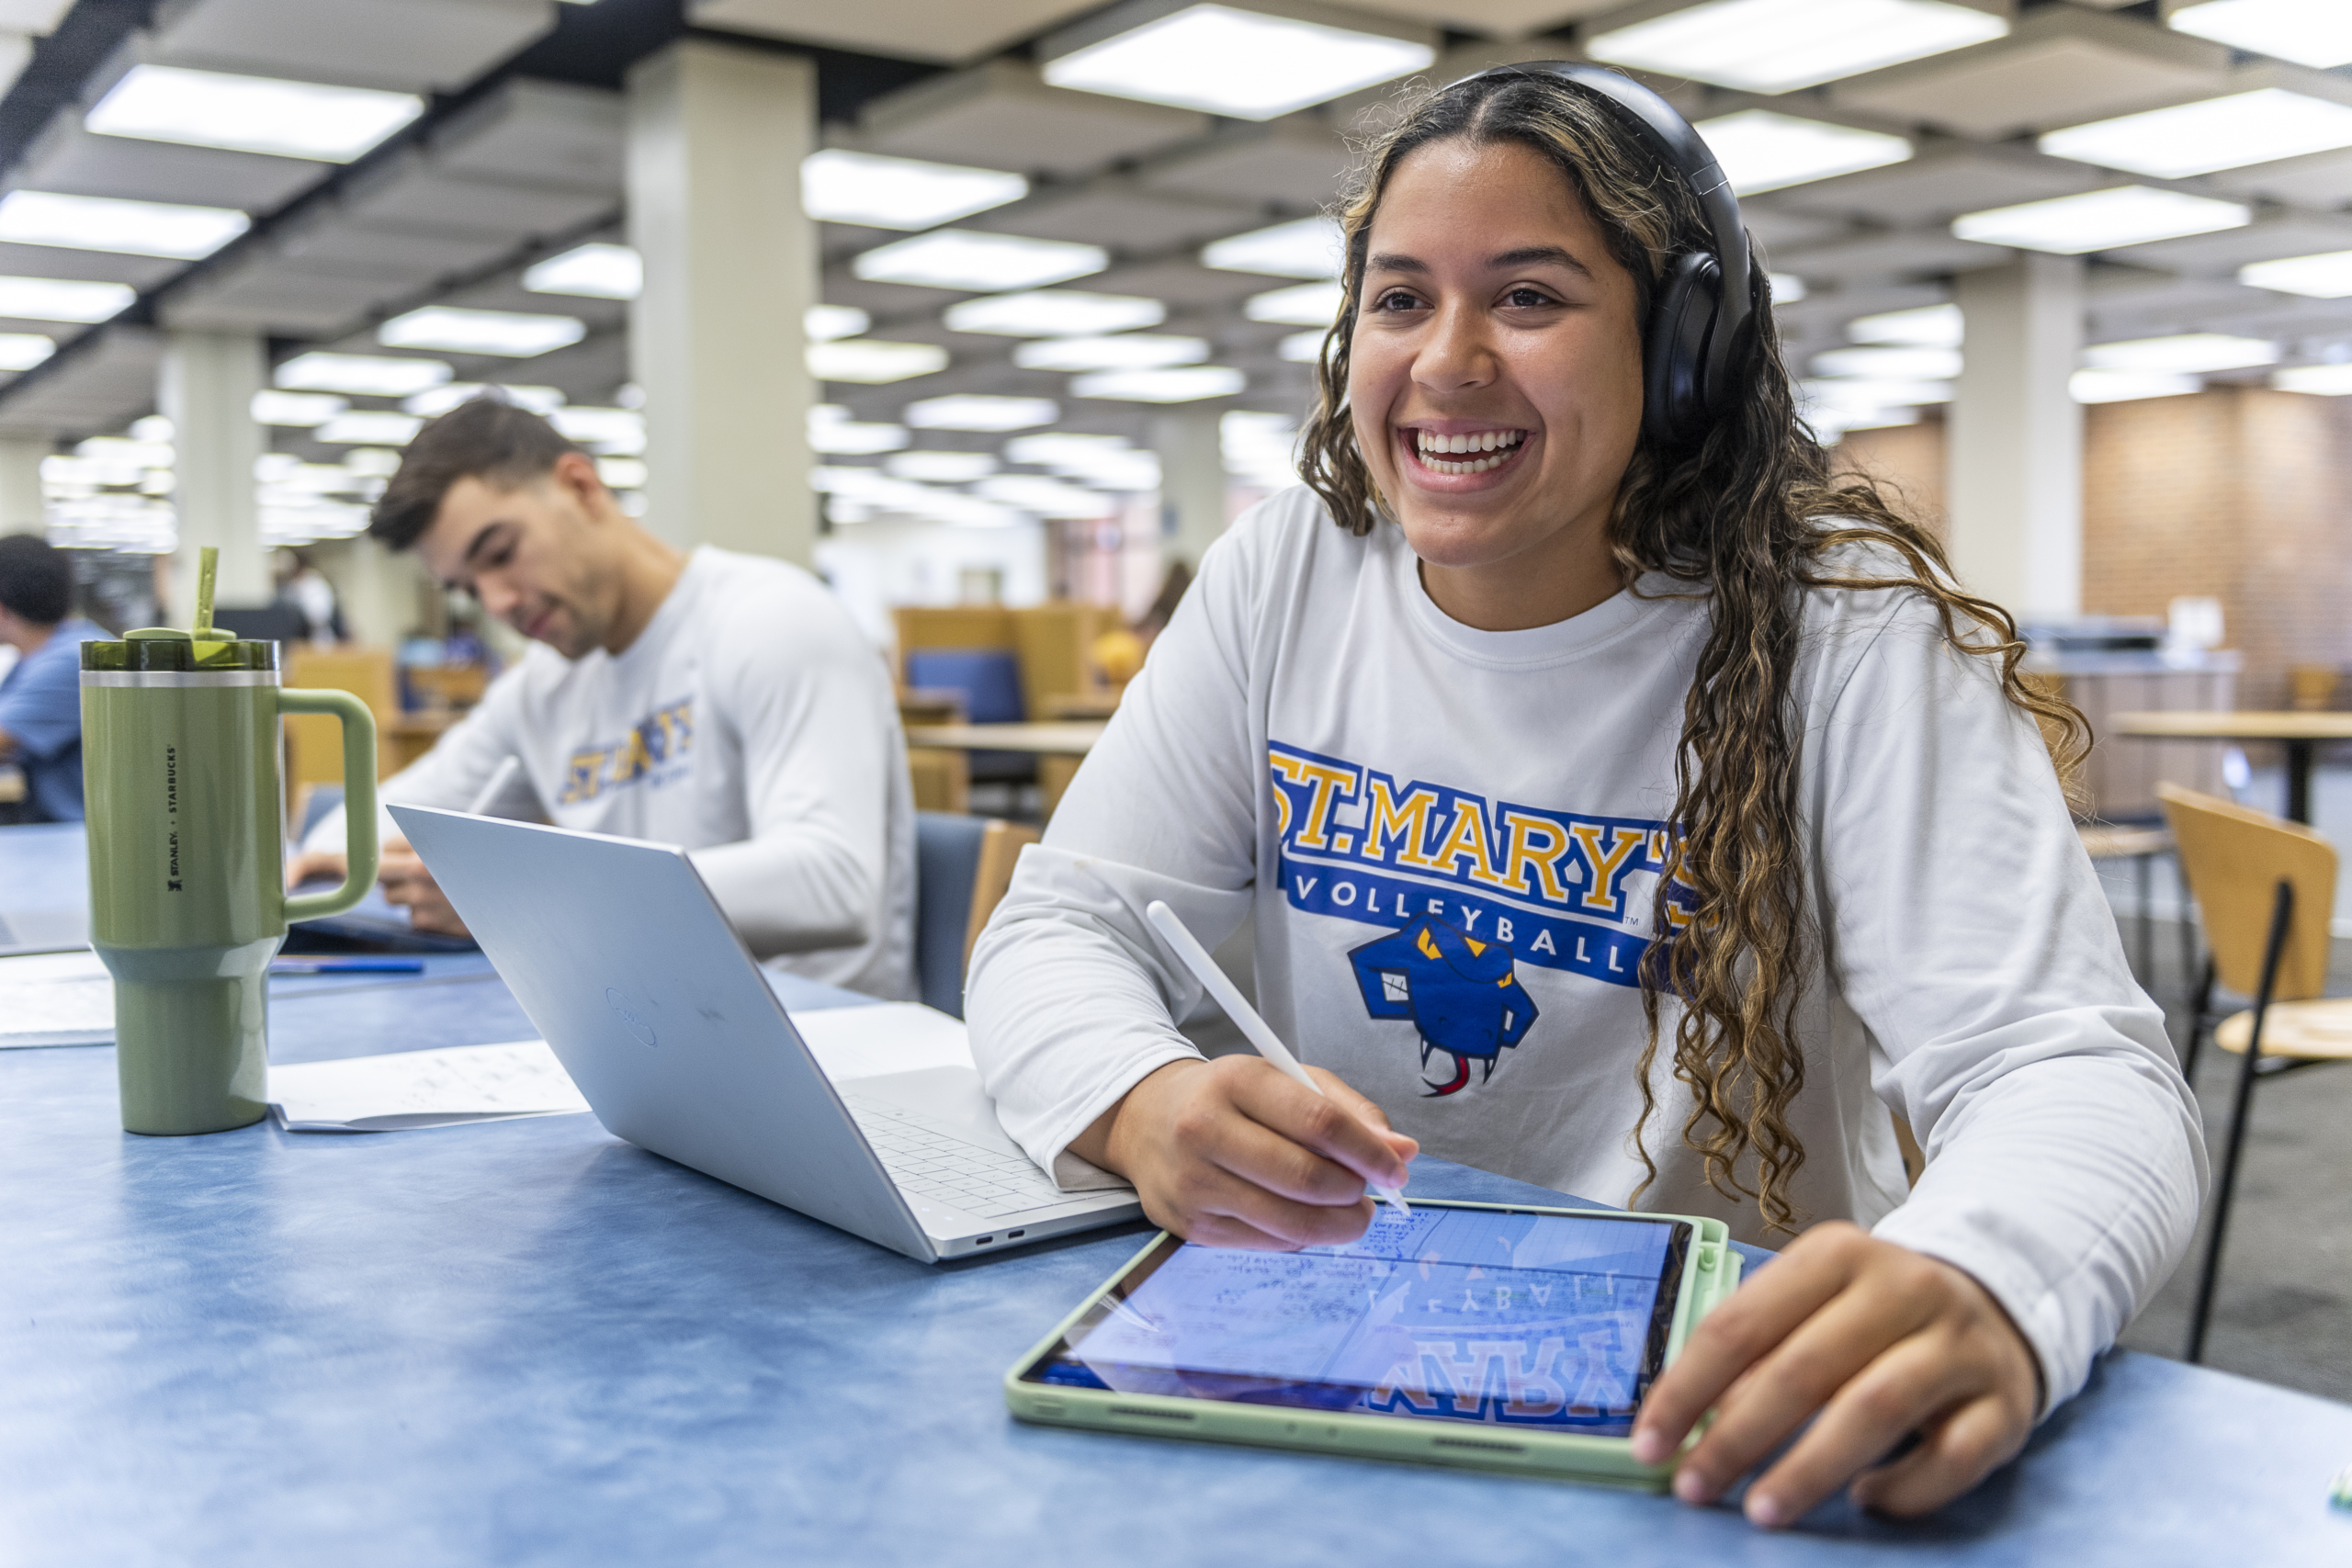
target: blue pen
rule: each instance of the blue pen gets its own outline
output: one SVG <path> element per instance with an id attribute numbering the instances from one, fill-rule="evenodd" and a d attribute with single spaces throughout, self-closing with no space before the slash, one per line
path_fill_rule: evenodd
<path id="1" fill-rule="evenodd" d="M 270 974 L 279 976 L 303 976 L 354 973 L 384 973 L 414 974 L 424 972 L 424 964 L 421 959 L 385 957 L 357 957 L 354 958 L 282 958 L 272 961 Z"/>

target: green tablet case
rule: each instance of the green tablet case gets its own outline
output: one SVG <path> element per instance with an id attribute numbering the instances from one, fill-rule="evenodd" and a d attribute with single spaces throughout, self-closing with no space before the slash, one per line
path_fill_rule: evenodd
<path id="1" fill-rule="evenodd" d="M 1016 1418 L 1036 1423 L 1439 1464 L 1664 1491 L 1673 1465 L 1645 1466 L 1633 1460 L 1629 1439 L 1541 1430 L 1537 1428 L 1350 1412 L 1337 1413 L 1024 1382 L 1021 1376 L 1049 1354 L 1121 1276 L 1167 1237 L 1163 1231 L 1095 1291 L 1005 1374 L 1007 1405 Z M 1741 1277 L 1742 1258 L 1728 1244 L 1727 1226 L 1720 1220 L 1663 1214 L 1642 1216 L 1689 1224 L 1694 1235 L 1671 1320 L 1664 1364 L 1672 1365 L 1698 1320 L 1732 1293 Z M 1415 1207 L 1575 1215 L 1622 1212 L 1433 1201 Z"/>

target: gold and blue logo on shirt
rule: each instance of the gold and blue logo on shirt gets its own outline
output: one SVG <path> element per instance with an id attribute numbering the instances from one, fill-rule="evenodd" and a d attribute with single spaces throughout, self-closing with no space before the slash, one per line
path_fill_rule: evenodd
<path id="1" fill-rule="evenodd" d="M 580 749 L 571 755 L 558 805 L 577 805 L 592 801 L 611 790 L 648 781 L 659 786 L 684 773 L 695 741 L 694 702 L 691 696 L 665 705 L 632 727 L 621 739 Z"/>
<path id="2" fill-rule="evenodd" d="M 1368 766 L 1275 742 L 1268 747 L 1284 897 L 1302 912 L 1396 928 L 1394 932 L 1351 951 L 1351 964 L 1371 1017 L 1412 1020 L 1419 1034 L 1423 1067 L 1440 1051 L 1452 1059 L 1446 1077 L 1425 1080 L 1431 1095 L 1453 1095 L 1468 1085 L 1474 1062 L 1489 1080 L 1504 1051 L 1520 1045 L 1539 1011 L 1517 978 L 1518 963 L 1566 971 L 1612 985 L 1638 987 L 1655 879 L 1670 874 L 1673 834 L 1663 821 L 1591 816 L 1500 801 L 1447 785 L 1396 777 Z M 1675 890 L 1666 901 L 1667 919 L 1677 929 L 1689 918 Z"/>

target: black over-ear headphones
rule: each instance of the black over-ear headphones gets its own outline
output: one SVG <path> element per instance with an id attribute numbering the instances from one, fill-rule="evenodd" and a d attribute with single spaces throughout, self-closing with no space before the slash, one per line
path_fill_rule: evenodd
<path id="1" fill-rule="evenodd" d="M 1751 333 L 1755 279 L 1753 259 L 1736 197 L 1716 159 L 1699 134 L 1662 96 L 1623 73 L 1595 65 L 1561 61 L 1515 62 L 1472 74 L 1446 90 L 1482 79 L 1517 75 L 1548 75 L 1599 96 L 1660 162 L 1678 172 L 1696 197 L 1712 235 L 1712 249 L 1674 256 L 1658 284 L 1645 328 L 1643 434 L 1666 446 L 1694 446 L 1726 405 Z M 1727 290 L 1725 278 L 1740 280 Z"/>

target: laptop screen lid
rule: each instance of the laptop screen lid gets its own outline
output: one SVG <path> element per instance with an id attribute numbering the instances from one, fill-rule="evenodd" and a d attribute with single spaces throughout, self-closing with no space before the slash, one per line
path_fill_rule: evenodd
<path id="1" fill-rule="evenodd" d="M 924 1262 L 936 1253 L 684 852 L 674 847 L 430 808 L 393 806 L 391 813 L 606 1129 L 629 1142 Z"/>

